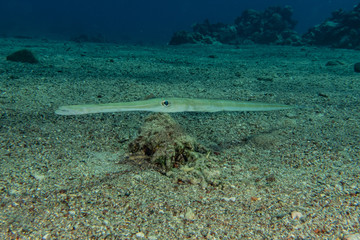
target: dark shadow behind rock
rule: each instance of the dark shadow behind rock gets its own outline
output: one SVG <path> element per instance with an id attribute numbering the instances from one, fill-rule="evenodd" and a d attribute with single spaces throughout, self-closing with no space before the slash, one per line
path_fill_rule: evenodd
<path id="1" fill-rule="evenodd" d="M 31 51 L 26 49 L 22 49 L 24 50 L 20 50 L 13 53 L 6 57 L 8 58 L 5 58 L 9 61 L 19 62 L 28 63 L 34 64 L 39 62 L 35 57 Z"/>
<path id="2" fill-rule="evenodd" d="M 354 70 L 355 72 L 360 73 L 360 62 L 358 62 L 354 64 Z"/>
<path id="3" fill-rule="evenodd" d="M 77 35 L 70 38 L 70 42 L 71 41 L 79 43 L 105 43 L 107 42 L 104 36 L 100 34 L 93 35 L 83 34 L 79 34 L 81 35 Z"/>

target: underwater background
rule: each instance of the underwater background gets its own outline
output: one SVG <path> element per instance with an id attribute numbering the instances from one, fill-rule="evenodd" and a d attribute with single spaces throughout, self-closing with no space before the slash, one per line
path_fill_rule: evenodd
<path id="1" fill-rule="evenodd" d="M 23 35 L 35 37 L 48 37 L 66 39 L 80 34 L 95 35 L 99 34 L 109 40 L 121 42 L 156 43 L 164 44 L 168 42 L 172 34 L 176 31 L 190 29 L 191 25 L 208 19 L 213 23 L 219 22 L 230 23 L 246 9 L 253 9 L 261 11 L 270 6 L 281 6 L 290 5 L 294 10 L 294 19 L 298 21 L 296 29 L 301 35 L 309 28 L 321 22 L 331 15 L 329 14 L 338 9 L 351 10 L 358 1 L 354 0 L 274 0 L 270 1 L 258 0 L 247 1 L 229 0 L 220 1 L 214 0 L 177 0 L 173 1 L 159 0 L 152 1 L 132 0 L 123 0 L 87 1 L 83 0 L 73 1 L 69 0 L 57 1 L 35 0 L 2 0 L 0 4 L 0 33 L 9 36 Z"/>
<path id="2" fill-rule="evenodd" d="M 0 239 L 147 239 L 151 240 L 174 239 L 265 239 L 308 240 L 317 239 L 360 240 L 360 2 L 347 0 L 239 1 L 163 1 L 112 0 L 86 1 L 0 0 Z"/>

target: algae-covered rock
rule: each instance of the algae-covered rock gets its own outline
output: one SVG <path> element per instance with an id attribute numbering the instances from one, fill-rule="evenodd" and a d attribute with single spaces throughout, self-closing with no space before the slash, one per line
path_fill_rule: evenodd
<path id="1" fill-rule="evenodd" d="M 200 146 L 196 143 L 195 139 L 185 134 L 180 126 L 168 114 L 156 113 L 158 114 L 153 114 L 146 118 L 145 123 L 141 128 L 139 136 L 134 141 L 129 144 L 129 151 L 133 154 L 140 154 L 145 155 L 150 162 L 158 165 L 167 171 L 173 168 L 177 168 L 185 163 L 193 161 L 200 157 L 196 149 Z"/>
<path id="2" fill-rule="evenodd" d="M 198 184 L 204 187 L 209 184 L 216 185 L 220 184 L 221 171 L 216 161 L 217 159 L 210 155 L 210 151 L 196 142 L 194 138 L 186 134 L 178 123 L 168 114 L 160 113 L 156 113 L 147 117 L 144 124 L 141 128 L 138 137 L 129 144 L 130 159 L 148 161 L 174 180 L 174 182 L 181 184 Z"/>
<path id="3" fill-rule="evenodd" d="M 38 63 L 38 61 L 30 50 L 25 49 L 21 50 L 20 50 L 13 53 L 6 57 L 8 61 L 21 62 L 26 63 L 30 63 L 35 64 L 33 63 Z"/>

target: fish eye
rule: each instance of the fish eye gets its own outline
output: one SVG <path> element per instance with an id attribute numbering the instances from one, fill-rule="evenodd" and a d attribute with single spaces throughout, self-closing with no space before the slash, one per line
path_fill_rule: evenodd
<path id="1" fill-rule="evenodd" d="M 169 106 L 169 102 L 166 100 L 165 100 L 161 102 L 162 106 L 166 106 L 165 107 Z"/>

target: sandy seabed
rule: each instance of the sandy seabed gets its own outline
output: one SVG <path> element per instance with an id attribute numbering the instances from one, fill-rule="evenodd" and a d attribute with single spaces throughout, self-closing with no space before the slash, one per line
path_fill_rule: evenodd
<path id="1" fill-rule="evenodd" d="M 324 48 L 250 45 L 242 46 L 140 46 L 62 42 L 44 40 L 0 38 L 0 95 L 1 116 L 0 141 L 0 196 L 0 239 L 360 239 L 359 205 L 360 201 L 360 74 L 353 71 L 353 64 L 360 61 L 360 51 Z M 223 99 L 287 104 L 301 107 L 289 110 L 262 112 L 175 113 L 171 115 L 192 137 L 212 151 L 209 154 L 217 158 L 216 165 L 211 165 L 219 180 L 218 184 L 199 184 L 180 181 L 157 171 L 146 163 L 132 162 L 127 158 L 128 145 L 136 136 L 149 112 L 135 112 L 66 116 L 55 115 L 54 111 L 61 105 L 131 101 L 146 99 L 150 97 L 175 97 Z M 38 65 L 6 61 L 6 55 L 25 48 L 31 50 L 39 60 Z"/>

